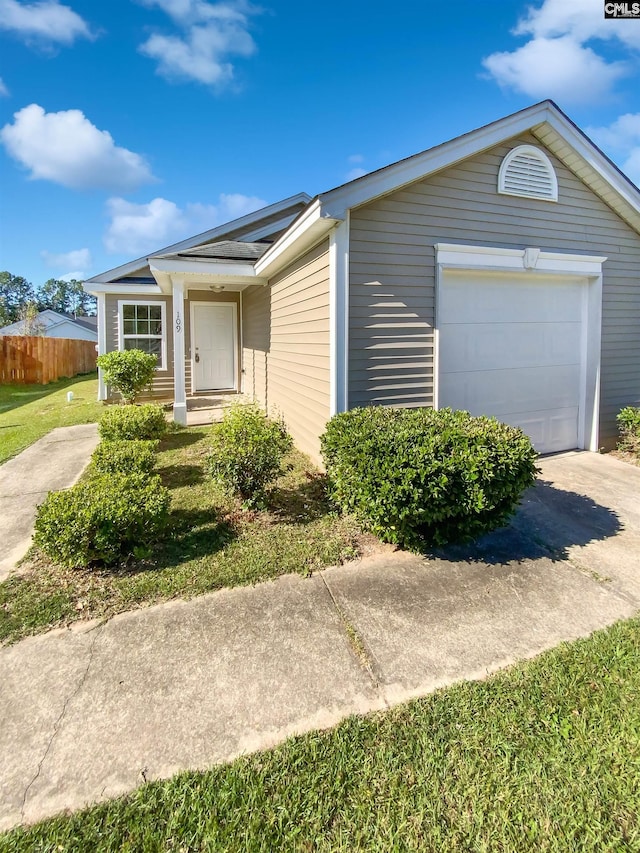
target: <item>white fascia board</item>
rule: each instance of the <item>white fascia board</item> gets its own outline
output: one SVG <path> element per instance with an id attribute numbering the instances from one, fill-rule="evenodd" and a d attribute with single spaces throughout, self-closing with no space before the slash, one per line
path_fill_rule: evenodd
<path id="1" fill-rule="evenodd" d="M 549 113 L 545 120 L 555 131 L 569 143 L 576 152 L 580 156 L 611 186 L 622 199 L 640 214 L 640 192 L 590 141 L 574 124 L 558 111 L 554 110 Z"/>
<path id="2" fill-rule="evenodd" d="M 338 224 L 338 220 L 323 215 L 320 202 L 317 198 L 299 217 L 291 226 L 255 264 L 255 271 L 258 276 L 264 279 L 271 277 L 306 250 L 311 248 L 325 236 Z"/>
<path id="3" fill-rule="evenodd" d="M 548 102 L 544 102 L 430 149 L 355 180 L 319 196 L 324 215 L 342 219 L 347 209 L 354 208 L 398 189 L 481 152 L 530 129 L 548 118 L 552 105 Z"/>
<path id="4" fill-rule="evenodd" d="M 83 286 L 86 292 L 96 296 L 101 293 L 108 294 L 121 294 L 134 296 L 138 295 L 161 294 L 162 292 L 157 284 L 141 284 L 137 285 L 126 283 L 95 283 L 85 282 Z"/>
<path id="5" fill-rule="evenodd" d="M 232 221 L 224 223 L 209 230 L 153 252 L 151 256 L 165 254 L 195 247 L 203 243 L 211 241 L 217 236 L 257 223 L 264 218 L 278 213 L 298 204 L 306 204 L 312 199 L 307 193 L 299 193 Z M 107 271 L 87 280 L 87 283 L 107 283 L 130 274 L 146 267 L 150 256 L 147 255 Z"/>
<path id="6" fill-rule="evenodd" d="M 247 278 L 255 278 L 256 274 L 253 264 L 249 262 L 220 261 L 204 259 L 169 259 L 151 258 L 149 263 L 152 274 L 157 272 L 162 273 L 182 275 L 195 275 L 202 277 L 216 279 L 223 277 L 233 279 L 238 277 Z"/>

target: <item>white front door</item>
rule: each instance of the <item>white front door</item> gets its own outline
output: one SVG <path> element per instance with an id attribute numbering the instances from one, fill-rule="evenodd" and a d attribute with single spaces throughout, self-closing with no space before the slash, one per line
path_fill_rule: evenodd
<path id="1" fill-rule="evenodd" d="M 216 390 L 236 389 L 236 304 L 198 303 L 192 305 L 192 340 L 191 345 L 193 369 L 193 391 Z"/>
<path id="2" fill-rule="evenodd" d="M 492 415 L 505 422 L 523 429 L 540 453 L 578 448 L 582 381 L 583 341 L 583 309 L 587 280 L 575 277 L 533 276 L 499 273 L 446 271 L 443 277 L 439 304 L 440 369 L 439 406 L 467 410 L 475 415 Z"/>

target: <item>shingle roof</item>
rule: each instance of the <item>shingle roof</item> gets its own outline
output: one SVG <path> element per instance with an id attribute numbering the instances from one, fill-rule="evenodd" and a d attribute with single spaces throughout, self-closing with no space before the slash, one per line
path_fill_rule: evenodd
<path id="1" fill-rule="evenodd" d="M 271 246 L 271 242 L 259 242 L 253 243 L 227 240 L 219 242 L 200 246 L 161 256 L 166 259 L 182 257 L 212 259 L 237 260 L 254 261 L 261 257 Z"/>

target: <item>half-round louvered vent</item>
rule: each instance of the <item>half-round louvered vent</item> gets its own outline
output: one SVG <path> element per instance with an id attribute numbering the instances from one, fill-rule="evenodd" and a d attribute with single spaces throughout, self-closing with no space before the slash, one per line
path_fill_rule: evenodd
<path id="1" fill-rule="evenodd" d="M 557 201 L 558 195 L 558 188 L 556 175 L 551 162 L 545 153 L 536 147 L 524 145 L 512 149 L 502 162 L 499 174 L 498 187 L 499 193 L 551 201 Z"/>

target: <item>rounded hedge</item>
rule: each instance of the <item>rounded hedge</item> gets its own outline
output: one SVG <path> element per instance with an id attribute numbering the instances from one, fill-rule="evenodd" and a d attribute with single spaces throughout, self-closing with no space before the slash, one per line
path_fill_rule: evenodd
<path id="1" fill-rule="evenodd" d="M 245 502 L 254 503 L 262 497 L 265 487 L 281 473 L 283 457 L 293 448 L 293 443 L 282 421 L 271 420 L 256 404 L 235 404 L 225 411 L 222 421 L 213 424 L 211 431 L 211 449 L 208 461 L 210 474 L 229 492 L 240 496 Z"/>
<path id="2" fill-rule="evenodd" d="M 515 510 L 523 491 L 535 482 L 537 456 L 528 437 L 521 430 L 486 417 L 474 417 L 463 411 L 369 407 L 341 413 L 331 419 L 320 441 L 332 497 L 343 511 L 352 513 L 384 541 L 419 549 L 425 546 L 473 539 L 503 524 Z"/>
<path id="3" fill-rule="evenodd" d="M 167 432 L 167 424 L 163 408 L 156 404 L 149 403 L 141 405 L 118 405 L 110 406 L 100 418 L 99 427 L 100 438 L 107 441 L 122 440 L 150 440 L 160 438 Z"/>
<path id="4" fill-rule="evenodd" d="M 121 394 L 122 398 L 128 403 L 133 403 L 144 389 L 151 387 L 157 364 L 156 356 L 137 349 L 113 351 L 100 355 L 97 359 L 97 366 L 102 370 L 105 383 Z"/>
<path id="5" fill-rule="evenodd" d="M 139 474 L 97 474 L 67 490 L 50 493 L 36 513 L 34 543 L 56 563 L 73 568 L 86 567 L 96 563 L 111 565 L 130 555 L 143 556 L 166 526 L 170 501 L 169 491 L 161 485 L 159 477 Z"/>
<path id="6" fill-rule="evenodd" d="M 148 474 L 152 472 L 156 459 L 156 452 L 159 442 L 155 440 L 114 440 L 112 441 L 102 441 L 95 450 L 91 459 L 93 470 L 97 473 L 139 473 Z"/>

